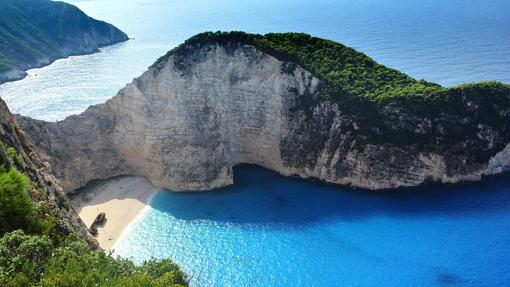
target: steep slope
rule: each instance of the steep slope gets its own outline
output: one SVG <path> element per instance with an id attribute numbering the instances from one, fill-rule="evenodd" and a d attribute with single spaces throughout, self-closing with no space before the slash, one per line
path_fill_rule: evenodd
<path id="1" fill-rule="evenodd" d="M 0 170 L 5 169 L 2 173 L 12 169 L 18 170 L 24 175 L 28 176 L 30 181 L 29 188 L 34 201 L 41 201 L 41 206 L 45 207 L 46 214 L 51 217 L 52 225 L 55 224 L 54 232 L 61 236 L 67 236 L 74 235 L 93 246 L 97 246 L 96 242 L 89 234 L 85 226 L 71 205 L 70 202 L 56 179 L 48 170 L 46 162 L 42 161 L 35 149 L 24 134 L 20 129 L 3 101 L 0 98 Z M 0 236 L 2 232 L 10 231 L 8 227 L 3 226 L 0 230 Z M 8 185 L 2 185 L 0 188 L 8 188 Z M 6 211 L 6 207 L 2 205 L 2 211 Z M 18 228 L 21 226 L 13 226 L 13 228 Z"/>
<path id="2" fill-rule="evenodd" d="M 94 179 L 103 179 L 122 174 L 133 174 L 145 176 L 156 185 L 174 190 L 204 190 L 232 184 L 232 167 L 241 163 L 257 164 L 281 173 L 374 190 L 418 185 L 428 181 L 449 183 L 479 179 L 483 176 L 502 172 L 510 166 L 510 86 L 498 83 L 472 84 L 449 88 L 413 79 L 401 73 L 378 64 L 366 56 L 340 44 L 302 34 L 270 34 L 262 36 L 237 32 L 233 33 L 206 33 L 195 36 L 160 59 L 145 73 L 124 88 L 115 97 L 103 104 L 91 107 L 82 114 L 70 117 L 61 122 L 51 123 L 24 118 L 18 119 L 39 149 L 51 163 L 54 173 L 68 192 Z"/>
<path id="3" fill-rule="evenodd" d="M 47 0 L 1 0 L 0 5 L 0 84 L 7 81 L 20 79 L 25 76 L 25 70 L 46 65 L 59 58 L 63 58 L 72 55 L 85 54 L 97 52 L 98 48 L 127 40 L 127 35 L 110 24 L 90 18 L 76 7 L 66 3 Z"/>
<path id="4" fill-rule="evenodd" d="M 18 126 L 2 100 L 0 98 L 0 286 L 113 286 L 188 286 L 188 279 L 178 266 L 169 259 L 153 260 L 136 265 L 129 260 L 116 258 L 110 254 L 98 249 L 97 243 L 88 233 L 86 228 L 73 208 L 58 182 L 47 170 L 47 165 L 40 157 Z"/>

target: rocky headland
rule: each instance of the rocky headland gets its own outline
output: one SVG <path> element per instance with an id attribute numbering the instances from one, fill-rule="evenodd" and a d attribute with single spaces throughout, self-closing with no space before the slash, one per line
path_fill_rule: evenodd
<path id="1" fill-rule="evenodd" d="M 424 81 L 418 81 L 404 74 L 376 63 L 365 55 L 335 42 L 295 33 L 258 35 L 234 33 L 201 33 L 168 53 L 106 103 L 90 107 L 85 112 L 55 123 L 20 117 L 16 120 L 26 132 L 66 191 L 71 191 L 84 185 L 91 180 L 104 179 L 126 174 L 144 176 L 155 185 L 175 191 L 207 190 L 232 184 L 234 166 L 244 163 L 256 164 L 288 176 L 317 179 L 325 182 L 375 190 L 421 185 L 430 181 L 446 183 L 479 180 L 484 176 L 500 173 L 510 168 L 510 86 L 495 82 L 471 84 L 448 88 Z"/>
<path id="2" fill-rule="evenodd" d="M 26 70 L 47 65 L 58 59 L 76 55 L 91 54 L 99 51 L 99 48 L 128 40 L 128 36 L 112 25 L 92 18 L 88 16 L 76 7 L 68 3 L 46 0 L 1 0 L 0 5 L 0 84 L 8 81 L 19 80 L 26 76 Z"/>

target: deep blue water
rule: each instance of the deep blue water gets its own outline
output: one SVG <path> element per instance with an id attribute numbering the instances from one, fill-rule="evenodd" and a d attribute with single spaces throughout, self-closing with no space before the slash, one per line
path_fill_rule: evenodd
<path id="1" fill-rule="evenodd" d="M 135 226 L 116 246 L 116 254 L 141 262 L 152 257 L 161 258 L 172 257 L 192 278 L 193 286 L 422 286 L 510 286 L 510 276 L 510 175 L 493 178 L 480 183 L 454 186 L 432 186 L 388 192 L 367 192 L 283 177 L 259 167 L 244 166 L 236 169 L 234 186 L 210 192 L 190 193 L 176 193 L 161 191 L 154 197 L 150 208 Z"/>

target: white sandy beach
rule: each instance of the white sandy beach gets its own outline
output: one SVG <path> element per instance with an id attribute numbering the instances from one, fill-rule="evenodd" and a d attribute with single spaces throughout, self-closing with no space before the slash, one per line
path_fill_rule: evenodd
<path id="1" fill-rule="evenodd" d="M 155 187 L 143 177 L 122 177 L 99 183 L 93 187 L 83 192 L 73 199 L 72 203 L 82 219 L 89 228 L 97 215 L 101 212 L 105 212 L 107 220 L 104 226 L 98 227 L 98 232 L 97 239 L 101 247 L 105 250 L 110 250 L 117 240 L 121 237 L 123 232 L 129 225 L 145 208 L 151 195 L 160 189 Z"/>

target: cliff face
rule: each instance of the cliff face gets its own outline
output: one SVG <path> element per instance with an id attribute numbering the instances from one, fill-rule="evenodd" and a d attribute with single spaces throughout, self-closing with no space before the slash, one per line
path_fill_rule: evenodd
<path id="1" fill-rule="evenodd" d="M 0 142 L 3 147 L 14 148 L 23 163 L 23 168 L 22 172 L 30 178 L 34 188 L 43 193 L 48 200 L 46 203 L 46 207 L 49 212 L 55 216 L 56 224 L 55 231 L 64 236 L 75 234 L 79 238 L 93 246 L 97 246 L 97 242 L 89 234 L 87 229 L 70 203 L 66 195 L 60 186 L 59 181 L 48 171 L 48 163 L 43 161 L 24 133 L 18 126 L 13 116 L 9 111 L 4 102 L 0 98 Z M 0 163 L 5 164 L 1 159 Z"/>
<path id="2" fill-rule="evenodd" d="M 31 68 L 40 67 L 49 64 L 55 60 L 73 55 L 87 54 L 98 52 L 101 47 L 128 40 L 127 35 L 112 25 L 91 18 L 74 6 L 66 3 L 46 0 L 1 0 L 0 7 L 0 83 L 21 79 L 26 75 L 25 71 Z"/>
<path id="3" fill-rule="evenodd" d="M 177 67 L 173 58 L 156 68 L 150 70 L 120 91 L 118 95 L 104 104 L 92 107 L 82 114 L 70 117 L 60 123 L 48 123 L 22 118 L 21 123 L 51 162 L 55 173 L 62 181 L 67 191 L 80 186 L 93 179 L 110 177 L 121 174 L 139 174 L 145 176 L 154 184 L 176 190 L 192 190 L 209 189 L 232 183 L 232 166 L 241 163 L 253 163 L 277 170 L 284 170 L 279 148 L 283 137 L 288 131 L 289 107 L 293 105 L 295 94 L 288 91 L 295 89 L 301 94 L 314 92 L 319 81 L 309 73 L 299 68 L 292 74 L 281 73 L 281 62 L 258 51 L 254 47 L 243 46 L 230 50 L 220 46 L 211 46 L 198 51 L 189 58 L 192 63 L 183 70 Z"/>
<path id="4" fill-rule="evenodd" d="M 327 182 L 376 190 L 418 185 L 430 180 L 448 183 L 478 179 L 482 176 L 501 172 L 510 166 L 510 92 L 496 95 L 502 105 L 487 105 L 484 97 L 465 97 L 461 89 L 455 97 L 456 104 L 465 108 L 467 112 L 449 114 L 447 110 L 428 116 L 403 99 L 370 104 L 365 110 L 353 105 L 348 106 L 321 99 L 325 83 L 310 72 L 295 64 L 280 60 L 250 45 L 232 42 L 199 45 L 184 54 L 173 53 L 121 90 L 115 97 L 103 104 L 91 107 L 83 113 L 54 124 L 22 117 L 18 120 L 45 158 L 50 162 L 55 175 L 68 192 L 94 179 L 103 179 L 122 174 L 133 174 L 147 177 L 153 184 L 176 191 L 212 189 L 232 183 L 232 167 L 241 163 L 257 164 L 283 174 L 317 179 Z M 303 102 L 316 102 L 305 109 L 300 108 Z M 497 118 L 488 120 L 483 116 L 488 112 Z M 423 106 L 434 107 L 432 103 L 424 101 Z M 418 142 L 408 139 L 412 137 L 422 139 Z"/>

